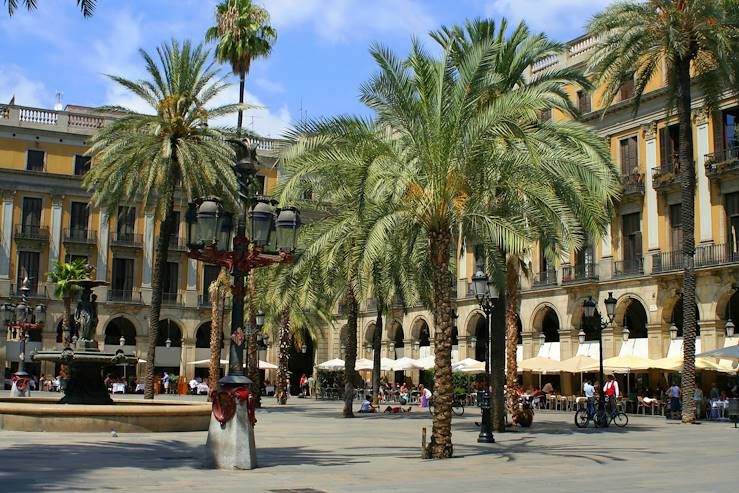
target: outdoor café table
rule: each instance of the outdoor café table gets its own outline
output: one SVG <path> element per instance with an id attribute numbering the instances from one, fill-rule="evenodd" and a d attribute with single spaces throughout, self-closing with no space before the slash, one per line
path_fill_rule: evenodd
<path id="1" fill-rule="evenodd" d="M 135 388 L 135 392 L 137 392 L 142 391 L 143 393 L 145 387 L 144 384 L 140 383 L 137 383 Z"/>
<path id="2" fill-rule="evenodd" d="M 112 386 L 112 391 L 114 394 L 117 393 L 125 394 L 125 384 L 121 383 L 113 383 Z"/>

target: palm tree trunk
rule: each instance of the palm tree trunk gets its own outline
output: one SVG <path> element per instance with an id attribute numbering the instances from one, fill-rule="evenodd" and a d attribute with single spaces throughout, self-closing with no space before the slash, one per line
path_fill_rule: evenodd
<path id="1" fill-rule="evenodd" d="M 64 306 L 63 325 L 63 334 L 62 343 L 63 347 L 69 347 L 71 343 L 72 336 L 71 325 L 72 316 L 71 311 L 71 296 L 64 296 L 63 299 Z"/>
<path id="2" fill-rule="evenodd" d="M 491 373 L 492 379 L 491 383 L 492 389 L 491 401 L 492 407 L 491 411 L 492 427 L 495 432 L 505 432 L 505 409 L 504 384 L 506 379 L 505 372 L 504 363 L 506 356 L 506 322 L 507 308 L 505 292 L 501 292 L 492 315 L 492 323 L 490 324 L 491 336 Z"/>
<path id="3" fill-rule="evenodd" d="M 694 265 L 695 240 L 694 223 L 695 172 L 693 160 L 691 115 L 690 58 L 676 61 L 676 70 L 678 79 L 677 96 L 677 109 L 679 125 L 679 149 L 678 153 L 681 179 L 681 223 L 683 234 L 682 254 L 683 258 L 683 284 L 682 288 L 683 304 L 683 354 L 682 389 L 683 394 L 682 405 L 682 422 L 692 424 L 695 420 L 695 402 L 693 398 L 695 387 L 696 300 L 695 293 L 696 285 Z"/>
<path id="4" fill-rule="evenodd" d="M 245 76 L 247 74 L 243 71 L 239 73 L 239 104 L 243 104 L 244 100 L 245 90 Z M 243 110 L 239 108 L 238 113 L 237 128 L 237 132 L 240 136 L 242 130 L 243 122 Z"/>
<path id="5" fill-rule="evenodd" d="M 507 369 L 506 374 L 507 396 L 507 404 L 508 410 L 512 413 L 515 408 L 518 384 L 517 371 L 517 350 L 518 340 L 517 309 L 519 301 L 518 278 L 518 270 L 519 260 L 517 255 L 510 255 L 507 260 L 506 277 L 506 298 L 507 302 L 506 307 L 506 357 Z"/>
<path id="6" fill-rule="evenodd" d="M 224 281 L 223 277 L 227 277 L 225 270 L 221 270 L 217 279 L 210 284 L 209 289 L 209 294 L 211 302 L 211 334 L 209 347 L 210 351 L 209 370 L 209 381 L 212 387 L 219 380 L 222 336 L 222 331 L 224 311 L 225 297 Z M 210 401 L 210 394 L 208 398 Z"/>
<path id="7" fill-rule="evenodd" d="M 159 329 L 159 322 L 163 290 L 163 285 L 167 264 L 167 257 L 171 232 L 174 225 L 174 216 L 173 212 L 174 202 L 174 190 L 172 189 L 166 194 L 167 198 L 164 207 L 164 215 L 165 219 L 161 224 L 155 253 L 152 286 L 152 295 L 150 313 L 150 321 L 148 339 L 148 346 L 145 370 L 145 380 L 144 399 L 154 399 L 154 382 L 155 352 Z"/>
<path id="8" fill-rule="evenodd" d="M 377 313 L 375 325 L 375 330 L 373 336 L 373 363 L 372 378 L 373 400 L 373 405 L 377 406 L 379 403 L 380 371 L 381 359 L 381 342 L 383 326 L 383 320 L 382 316 L 384 308 L 382 300 L 378 297 L 376 300 L 377 304 Z"/>
<path id="9" fill-rule="evenodd" d="M 453 457 L 453 447 L 451 437 L 451 406 L 453 394 L 453 385 L 451 364 L 452 339 L 449 259 L 451 238 L 448 231 L 429 234 L 430 257 L 432 269 L 435 369 L 433 426 L 427 454 L 432 458 L 438 459 Z"/>
<path id="10" fill-rule="evenodd" d="M 343 417 L 350 418 L 354 417 L 353 411 L 354 389 L 355 391 L 354 382 L 356 376 L 355 367 L 357 352 L 357 335 L 358 313 L 358 303 L 352 286 L 350 284 L 347 289 L 346 302 L 348 308 L 347 327 L 347 338 L 345 348 L 345 387 Z"/>
<path id="11" fill-rule="evenodd" d="M 285 405 L 287 402 L 287 388 L 288 368 L 291 340 L 289 313 L 287 309 L 282 313 L 281 323 L 279 331 L 279 354 L 278 369 L 276 387 L 276 396 L 278 404 Z"/>
<path id="12" fill-rule="evenodd" d="M 249 278 L 248 282 L 249 296 L 249 321 L 251 332 L 248 340 L 247 353 L 247 376 L 254 382 L 252 386 L 252 394 L 254 395 L 256 407 L 261 407 L 261 377 L 258 366 L 258 350 L 257 335 L 255 330 L 256 326 L 256 313 L 257 293 L 255 276 L 253 271 Z"/>

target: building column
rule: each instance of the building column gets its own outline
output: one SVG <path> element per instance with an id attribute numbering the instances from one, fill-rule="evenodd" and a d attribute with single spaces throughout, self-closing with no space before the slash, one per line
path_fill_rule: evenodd
<path id="1" fill-rule="evenodd" d="M 403 357 L 415 358 L 415 352 L 413 348 L 413 338 L 403 339 L 403 344 L 404 344 L 403 348 L 404 350 Z"/>
<path id="2" fill-rule="evenodd" d="M 643 135 L 645 142 L 646 153 L 645 160 L 646 165 L 644 185 L 647 214 L 646 221 L 647 225 L 648 251 L 650 252 L 659 250 L 658 210 L 657 209 L 657 193 L 652 184 L 653 169 L 657 167 L 657 147 L 656 138 L 657 132 L 656 121 L 652 123 L 642 126 Z"/>
<path id="3" fill-rule="evenodd" d="M 701 352 L 717 349 L 722 347 L 725 339 L 725 325 L 721 324 L 719 320 L 708 320 L 706 321 L 698 321 L 699 334 L 701 342 Z"/>
<path id="4" fill-rule="evenodd" d="M 102 280 L 108 280 L 108 262 L 109 240 L 109 214 L 107 210 L 103 208 L 100 209 L 99 220 L 97 244 L 97 257 L 96 278 Z M 95 289 L 100 291 L 101 299 L 105 299 L 107 292 L 107 286 L 101 286 Z"/>
<path id="5" fill-rule="evenodd" d="M 154 250 L 154 232 L 155 226 L 154 211 L 150 210 L 146 210 L 144 216 L 143 251 L 143 264 L 141 292 L 144 304 L 151 304 L 151 294 L 152 270 Z"/>
<path id="6" fill-rule="evenodd" d="M 664 326 L 662 323 L 647 324 L 648 344 L 648 357 L 651 359 L 658 359 L 666 357 L 670 341 L 669 328 Z"/>
<path id="7" fill-rule="evenodd" d="M 460 335 L 458 338 L 458 357 L 460 361 L 469 357 L 469 347 L 468 349 L 469 343 L 469 336 Z"/>
<path id="8" fill-rule="evenodd" d="M 10 289 L 10 256 L 12 243 L 13 217 L 14 200 L 15 192 L 6 190 L 1 192 L 3 201 L 2 206 L 2 222 L 0 242 L 0 296 L 8 296 Z"/>
<path id="9" fill-rule="evenodd" d="M 54 271 L 56 262 L 59 260 L 61 251 L 62 219 L 63 196 L 57 195 L 53 195 L 51 201 L 50 239 L 48 272 Z"/>
<path id="10" fill-rule="evenodd" d="M 608 224 L 604 235 L 601 241 L 601 258 L 596 267 L 600 281 L 611 279 L 612 267 L 611 268 L 612 261 L 612 224 Z"/>
<path id="11" fill-rule="evenodd" d="M 708 112 L 704 107 L 694 113 L 694 117 L 696 125 L 696 141 L 695 145 L 697 154 L 696 165 L 697 191 L 697 210 L 699 221 L 699 242 L 704 243 L 713 242 L 712 231 L 710 187 L 708 178 L 705 172 L 705 157 L 709 150 Z"/>
<path id="12" fill-rule="evenodd" d="M 198 302 L 197 275 L 198 273 L 198 261 L 194 259 L 188 259 L 187 266 L 187 285 L 184 298 L 184 303 L 186 307 L 198 307 Z"/>

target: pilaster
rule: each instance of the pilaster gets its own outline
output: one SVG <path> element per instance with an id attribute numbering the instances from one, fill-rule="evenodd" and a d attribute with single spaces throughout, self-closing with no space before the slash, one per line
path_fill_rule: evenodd
<path id="1" fill-rule="evenodd" d="M 7 296 L 9 292 L 10 266 L 10 255 L 12 243 L 13 218 L 13 214 L 15 191 L 5 191 L 0 192 L 2 196 L 2 224 L 0 240 L 0 296 Z"/>
<path id="2" fill-rule="evenodd" d="M 658 359 L 666 357 L 669 347 L 670 339 L 669 330 L 660 323 L 647 324 L 648 342 L 648 357 L 651 359 Z"/>
<path id="3" fill-rule="evenodd" d="M 154 245 L 154 212 L 151 210 L 146 210 L 144 215 L 143 254 L 142 288 L 151 288 Z"/>
<path id="4" fill-rule="evenodd" d="M 649 251 L 654 251 L 659 249 L 657 197 L 657 193 L 652 184 L 653 173 L 653 169 L 657 167 L 657 162 L 656 121 L 642 127 L 646 150 L 645 157 L 645 197 L 647 213 L 646 224 L 647 222 L 647 242 Z"/>
<path id="5" fill-rule="evenodd" d="M 51 215 L 49 237 L 49 249 L 48 272 L 52 272 L 56 263 L 60 259 L 61 246 L 62 224 L 62 210 L 64 197 L 60 195 L 53 195 L 51 199 Z"/>
<path id="6" fill-rule="evenodd" d="M 100 208 L 97 244 L 97 255 L 96 278 L 102 280 L 108 280 L 108 265 L 109 243 L 109 213 L 105 208 Z M 101 286 L 96 289 L 100 291 L 99 296 L 104 300 L 107 293 L 107 286 Z"/>
<path id="7" fill-rule="evenodd" d="M 694 118 L 696 126 L 696 151 L 697 157 L 696 161 L 697 195 L 697 213 L 699 221 L 699 242 L 704 243 L 711 242 L 713 238 L 712 233 L 711 207 L 710 194 L 710 185 L 704 169 L 705 157 L 709 150 L 708 110 L 704 107 L 694 113 Z"/>
<path id="8" fill-rule="evenodd" d="M 188 259 L 187 264 L 187 285 L 184 297 L 184 302 L 186 307 L 197 307 L 198 303 L 197 277 L 198 261 L 194 259 Z"/>

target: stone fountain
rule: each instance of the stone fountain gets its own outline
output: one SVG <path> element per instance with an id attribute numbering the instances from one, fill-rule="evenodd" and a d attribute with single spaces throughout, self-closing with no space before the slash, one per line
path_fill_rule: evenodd
<path id="1" fill-rule="evenodd" d="M 94 338 L 95 330 L 98 322 L 96 297 L 92 292 L 92 288 L 108 284 L 104 281 L 86 279 L 71 282 L 82 289 L 81 297 L 74 314 L 74 318 L 78 325 L 79 335 L 70 346 L 58 351 L 38 351 L 31 356 L 34 361 L 50 361 L 67 365 L 70 370 L 70 377 L 65 392 L 65 396 L 58 402 L 67 404 L 113 405 L 112 400 L 102 378 L 102 369 L 107 366 L 125 364 L 136 364 L 137 358 L 133 355 L 126 355 L 120 348 L 114 352 L 101 352 Z"/>

